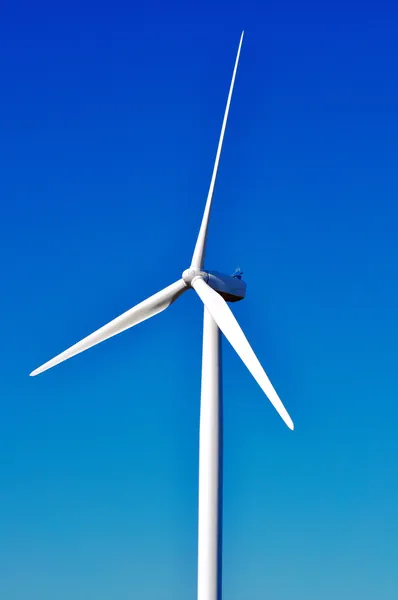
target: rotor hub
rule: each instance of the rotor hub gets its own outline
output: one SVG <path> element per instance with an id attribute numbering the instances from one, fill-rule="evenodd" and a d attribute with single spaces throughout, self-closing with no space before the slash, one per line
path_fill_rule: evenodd
<path id="1" fill-rule="evenodd" d="M 204 272 L 197 268 L 191 267 L 187 269 L 182 273 L 182 278 L 186 284 L 186 285 L 190 287 L 194 278 L 199 277 L 203 277 L 206 281 L 207 277 L 207 273 Z"/>

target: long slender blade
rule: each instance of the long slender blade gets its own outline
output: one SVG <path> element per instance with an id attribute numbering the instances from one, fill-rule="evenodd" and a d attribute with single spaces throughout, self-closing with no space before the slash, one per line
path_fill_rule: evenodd
<path id="1" fill-rule="evenodd" d="M 241 48 L 243 40 L 244 32 L 242 32 L 238 49 L 230 87 L 226 107 L 220 135 L 216 157 L 209 189 L 206 203 L 201 225 L 197 240 L 192 259 L 191 267 L 194 268 L 202 269 L 203 265 L 208 226 L 212 201 L 216 179 L 223 142 L 228 116 L 232 96 L 239 60 Z"/>
<path id="2" fill-rule="evenodd" d="M 270 381 L 253 351 L 247 339 L 225 300 L 204 281 L 200 276 L 193 280 L 191 285 L 195 290 L 219 327 L 270 401 L 288 427 L 293 430 L 294 426 L 292 421 Z"/>
<path id="3" fill-rule="evenodd" d="M 160 291 L 127 311 L 85 338 L 47 362 L 32 372 L 29 376 L 35 376 L 105 340 L 116 335 L 161 312 L 177 299 L 182 293 L 188 289 L 184 281 L 181 279 Z"/>

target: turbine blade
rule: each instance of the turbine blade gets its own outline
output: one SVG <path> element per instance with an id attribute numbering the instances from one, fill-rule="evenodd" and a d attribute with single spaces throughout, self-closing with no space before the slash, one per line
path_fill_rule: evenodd
<path id="1" fill-rule="evenodd" d="M 120 333 L 157 314 L 163 311 L 185 291 L 188 289 L 184 281 L 181 279 L 150 297 L 127 311 L 71 347 L 47 362 L 32 372 L 29 376 L 35 376 L 105 340 Z"/>
<path id="2" fill-rule="evenodd" d="M 210 212 L 212 200 L 221 152 L 228 116 L 235 80 L 240 54 L 244 32 L 242 32 L 238 49 L 230 87 L 220 136 L 210 185 L 201 225 L 197 240 L 192 259 L 191 267 L 193 268 L 202 269 L 204 260 L 205 249 Z"/>
<path id="3" fill-rule="evenodd" d="M 292 421 L 265 372 L 253 351 L 242 330 L 226 302 L 220 295 L 209 286 L 206 283 L 200 276 L 193 280 L 191 284 L 210 313 L 220 329 L 231 344 L 250 372 L 288 427 L 293 430 L 294 426 Z"/>

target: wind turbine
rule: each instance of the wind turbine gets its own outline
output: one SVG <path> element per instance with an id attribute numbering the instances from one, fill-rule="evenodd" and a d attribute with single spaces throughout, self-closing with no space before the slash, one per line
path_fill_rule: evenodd
<path id="1" fill-rule="evenodd" d="M 227 303 L 243 300 L 246 290 L 246 285 L 241 278 L 242 273 L 239 268 L 232 276 L 203 269 L 208 226 L 213 195 L 222 146 L 244 33 L 242 32 L 235 62 L 213 171 L 204 212 L 190 267 L 183 272 L 179 280 L 145 300 L 33 371 L 30 375 L 35 376 L 105 340 L 122 332 L 163 311 L 189 289 L 194 289 L 204 305 L 203 342 L 200 422 L 199 461 L 198 538 L 198 600 L 221 600 L 221 571 L 220 567 L 221 547 L 220 524 L 221 518 L 220 493 L 221 484 L 220 453 L 221 360 L 220 345 L 220 329 L 230 343 L 288 427 L 293 430 L 293 423 L 229 307 Z"/>

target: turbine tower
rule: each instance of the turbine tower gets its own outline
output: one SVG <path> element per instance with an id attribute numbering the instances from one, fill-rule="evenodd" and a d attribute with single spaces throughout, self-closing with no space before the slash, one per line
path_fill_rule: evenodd
<path id="1" fill-rule="evenodd" d="M 183 272 L 179 280 L 127 311 L 32 372 L 30 376 L 35 376 L 105 340 L 122 332 L 163 311 L 189 289 L 194 289 L 204 306 L 202 370 L 200 422 L 199 459 L 198 538 L 198 571 L 197 600 L 221 600 L 221 537 L 220 533 L 221 517 L 221 371 L 220 330 L 230 343 L 288 427 L 293 430 L 293 423 L 227 303 L 243 300 L 247 285 L 242 281 L 240 268 L 232 276 L 203 269 L 208 226 L 217 172 L 242 44 L 244 32 L 242 32 L 237 53 L 211 180 L 204 212 L 190 267 Z"/>

